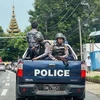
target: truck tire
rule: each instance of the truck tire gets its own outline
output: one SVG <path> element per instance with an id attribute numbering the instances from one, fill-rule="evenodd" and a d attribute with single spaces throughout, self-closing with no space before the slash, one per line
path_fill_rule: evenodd
<path id="1" fill-rule="evenodd" d="M 34 97 L 28 97 L 27 100 L 34 100 Z"/>
<path id="2" fill-rule="evenodd" d="M 18 93 L 17 92 L 16 90 L 16 100 L 27 100 L 24 98 L 19 97 Z"/>
<path id="3" fill-rule="evenodd" d="M 20 98 L 16 98 L 16 100 L 25 100 L 27 99 Z"/>
<path id="4" fill-rule="evenodd" d="M 65 97 L 65 100 L 72 100 L 72 97 Z"/>
<path id="5" fill-rule="evenodd" d="M 83 100 L 85 99 L 81 98 L 73 97 L 73 100 Z"/>

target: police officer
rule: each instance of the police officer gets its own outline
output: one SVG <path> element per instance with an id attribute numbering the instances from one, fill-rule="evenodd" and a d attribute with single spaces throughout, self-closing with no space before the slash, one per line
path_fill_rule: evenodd
<path id="1" fill-rule="evenodd" d="M 33 59 L 33 60 L 44 59 L 47 57 L 48 57 L 48 55 L 50 52 L 50 43 L 46 41 L 44 41 L 44 38 L 42 34 L 38 32 L 36 35 L 36 43 L 38 44 L 38 48 L 35 48 L 35 55 L 36 55 Z"/>
<path id="2" fill-rule="evenodd" d="M 67 58 L 69 53 L 68 52 L 68 48 L 66 44 L 65 43 L 66 38 L 65 37 L 62 33 L 57 33 L 55 37 L 56 41 L 55 43 L 52 47 L 51 54 L 50 52 L 49 57 L 53 60 L 58 60 L 58 57 L 63 58 Z"/>
<path id="3" fill-rule="evenodd" d="M 26 36 L 29 48 L 30 58 L 32 59 L 34 56 L 34 51 L 36 43 L 35 40 L 35 35 L 39 32 L 37 31 L 38 29 L 38 25 L 36 21 L 33 21 L 31 24 L 32 30 L 26 34 L 28 35 Z"/>

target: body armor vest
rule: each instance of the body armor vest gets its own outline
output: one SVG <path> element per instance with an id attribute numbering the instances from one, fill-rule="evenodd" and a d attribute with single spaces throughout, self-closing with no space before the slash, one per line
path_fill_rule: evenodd
<path id="1" fill-rule="evenodd" d="M 61 56 L 65 55 L 65 45 L 64 44 L 60 45 L 55 44 L 53 47 L 52 51 L 52 55 L 55 56 Z"/>
<path id="2" fill-rule="evenodd" d="M 38 56 L 44 53 L 45 51 L 45 44 L 47 43 L 51 44 L 47 41 L 43 42 L 43 43 L 38 45 L 38 48 L 35 52 L 36 56 Z"/>

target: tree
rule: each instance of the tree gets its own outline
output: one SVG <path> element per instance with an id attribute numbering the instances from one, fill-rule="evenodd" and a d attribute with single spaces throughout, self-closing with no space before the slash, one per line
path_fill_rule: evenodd
<path id="1" fill-rule="evenodd" d="M 18 56 L 22 57 L 23 54 L 25 50 L 28 46 L 27 41 L 26 43 L 26 38 L 18 38 L 10 39 L 12 38 L 8 39 L 10 38 L 6 39 L 7 38 L 3 39 L 5 38 L 1 39 L 0 40 L 0 56 L 2 56 L 3 60 L 6 61 L 10 61 L 17 60 Z M 17 36 L 22 35 L 26 36 L 26 33 L 23 33 L 19 34 L 14 36 Z M 3 36 L 6 36 L 4 33 Z M 10 36 L 9 34 L 8 37 Z"/>
<path id="2" fill-rule="evenodd" d="M 24 31 L 26 33 L 30 31 L 31 30 L 31 26 L 27 26 Z"/>
<path id="3" fill-rule="evenodd" d="M 4 29 L 3 31 L 2 26 L 0 26 L 0 33 L 4 33 Z"/>
<path id="4" fill-rule="evenodd" d="M 58 0 L 35 0 L 34 6 L 35 10 L 31 10 L 28 12 L 30 16 L 29 21 L 31 22 L 33 20 L 37 20 L 39 24 L 39 29 L 44 35 L 46 39 L 54 39 L 55 34 L 59 32 L 61 32 L 65 34 L 67 38 L 70 45 L 78 52 L 79 52 L 79 40 L 78 23 L 78 17 L 82 18 L 81 19 L 82 29 L 82 35 L 83 43 L 88 42 L 88 36 L 91 31 L 93 31 L 93 23 L 90 21 L 94 18 L 98 16 L 99 16 L 98 11 L 100 7 L 100 0 L 98 3 L 98 0 Z M 85 27 L 86 24 L 89 24 L 89 27 Z M 97 9 L 95 8 L 98 7 Z"/>

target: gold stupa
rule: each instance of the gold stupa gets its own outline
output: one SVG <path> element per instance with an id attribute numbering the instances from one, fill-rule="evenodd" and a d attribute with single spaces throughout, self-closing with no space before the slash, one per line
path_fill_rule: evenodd
<path id="1" fill-rule="evenodd" d="M 9 29 L 7 29 L 8 34 L 9 33 L 13 33 L 11 34 L 16 33 L 20 33 L 20 29 L 19 28 L 16 20 L 14 8 L 15 8 L 13 4 L 12 11 L 12 17 L 10 22 Z"/>

